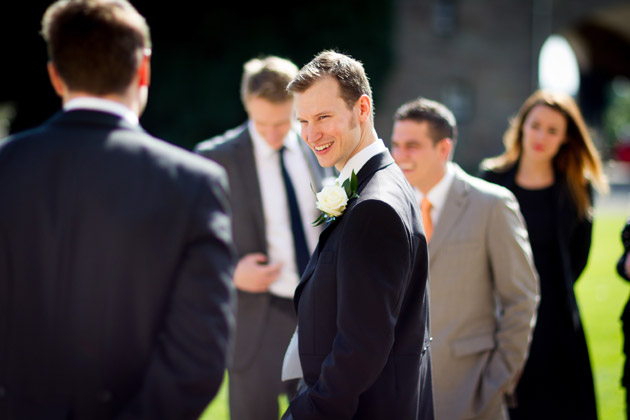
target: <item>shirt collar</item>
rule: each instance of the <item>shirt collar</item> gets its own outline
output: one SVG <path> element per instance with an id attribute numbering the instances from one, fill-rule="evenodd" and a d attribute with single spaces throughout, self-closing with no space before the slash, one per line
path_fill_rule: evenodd
<path id="1" fill-rule="evenodd" d="M 253 121 L 249 120 L 248 123 L 248 127 L 249 133 L 256 151 L 260 156 L 267 157 L 271 156 L 278 151 L 273 149 L 256 129 Z M 299 151 L 298 139 L 296 133 L 293 129 L 290 129 L 283 141 L 283 146 L 291 152 Z"/>
<path id="2" fill-rule="evenodd" d="M 452 163 L 448 161 L 446 168 L 445 174 L 439 182 L 427 193 L 427 197 L 433 208 L 439 211 L 444 205 L 451 185 L 454 178 L 454 168 Z M 424 195 L 420 191 L 416 189 L 416 194 L 419 202 L 421 202 Z"/>
<path id="3" fill-rule="evenodd" d="M 92 110 L 104 112 L 118 116 L 124 119 L 133 125 L 139 125 L 138 116 L 126 106 L 118 102 L 96 97 L 78 97 L 67 101 L 62 108 L 67 111 L 82 109 L 87 110 Z"/>
<path id="4" fill-rule="evenodd" d="M 382 139 L 377 139 L 375 142 L 369 145 L 350 158 L 341 171 L 337 179 L 341 186 L 345 180 L 350 178 L 353 170 L 357 174 L 366 163 L 374 156 L 382 152 L 387 150 L 387 149 Z"/>

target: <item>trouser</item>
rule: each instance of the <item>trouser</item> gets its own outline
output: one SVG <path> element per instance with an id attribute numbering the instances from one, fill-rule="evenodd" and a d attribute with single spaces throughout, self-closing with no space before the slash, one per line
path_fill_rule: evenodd
<path id="1" fill-rule="evenodd" d="M 286 350 L 296 326 L 296 317 L 292 299 L 272 296 L 262 339 L 258 350 L 253 360 L 245 369 L 229 372 L 229 396 L 230 416 L 231 420 L 278 420 L 279 416 L 278 407 L 278 396 L 285 393 L 290 399 L 296 394 L 297 380 L 282 382 L 281 377 L 282 364 Z"/>

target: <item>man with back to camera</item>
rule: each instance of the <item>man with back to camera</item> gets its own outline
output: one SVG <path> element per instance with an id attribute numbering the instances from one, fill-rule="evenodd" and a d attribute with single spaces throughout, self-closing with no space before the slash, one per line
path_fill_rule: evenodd
<path id="1" fill-rule="evenodd" d="M 295 96 L 297 118 L 301 125 L 302 138 L 315 153 L 321 166 L 339 169 L 340 186 L 348 180 L 348 193 L 332 186 L 318 194 L 318 205 L 328 222 L 295 293 L 295 305 L 298 315 L 298 328 L 285 357 L 284 378 L 303 377 L 304 384 L 290 403 L 284 419 L 433 419 L 432 393 L 428 327 L 427 246 L 413 192 L 374 128 L 371 89 L 362 64 L 349 56 L 332 51 L 324 51 L 301 69 L 288 88 Z"/>
<path id="2" fill-rule="evenodd" d="M 53 88 L 63 101 L 63 110 L 35 129 L 10 137 L 0 144 L 0 376 L 0 419 L 197 419 L 219 389 L 223 379 L 233 323 L 231 278 L 235 261 L 231 236 L 225 172 L 217 165 L 146 134 L 137 121 L 146 103 L 150 69 L 150 31 L 143 17 L 125 0 L 60 0 L 48 7 L 41 24 L 49 55 L 48 69 Z"/>
<path id="3" fill-rule="evenodd" d="M 457 136 L 457 128 L 454 116 L 444 105 L 424 98 L 420 98 L 402 105 L 396 112 L 392 139 L 392 154 L 411 185 L 416 188 L 425 226 L 429 242 L 429 267 L 431 283 L 430 305 L 431 309 L 432 355 L 436 420 L 473 419 L 507 419 L 506 396 L 513 392 L 528 352 L 538 300 L 538 282 L 527 232 L 516 200 L 508 190 L 468 175 L 451 160 Z"/>
<path id="4" fill-rule="evenodd" d="M 234 278 L 238 294 L 236 339 L 229 371 L 229 395 L 230 415 L 232 420 L 278 420 L 278 396 L 286 393 L 290 399 L 295 394 L 297 381 L 281 382 L 281 369 L 283 356 L 296 325 L 296 318 L 292 302 L 294 292 L 322 228 L 311 225 L 318 213 L 314 205 L 315 199 L 311 188 L 320 188 L 325 171 L 319 166 L 313 153 L 300 139 L 292 124 L 294 120 L 293 95 L 285 89 L 299 69 L 291 62 L 275 55 L 252 59 L 245 63 L 241 86 L 241 98 L 248 115 L 246 123 L 221 135 L 202 142 L 195 147 L 196 152 L 217 162 L 226 169 L 229 179 L 233 212 L 233 233 L 239 259 Z"/>

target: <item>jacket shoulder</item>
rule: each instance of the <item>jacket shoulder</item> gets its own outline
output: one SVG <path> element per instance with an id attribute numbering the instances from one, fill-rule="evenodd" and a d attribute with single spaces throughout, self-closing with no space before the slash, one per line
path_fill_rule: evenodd
<path id="1" fill-rule="evenodd" d="M 210 157 L 227 153 L 235 147 L 237 143 L 243 139 L 247 134 L 247 125 L 246 123 L 231 129 L 219 135 L 210 138 L 199 143 L 194 147 L 193 151 L 198 154 L 208 157 Z"/>
<path id="2" fill-rule="evenodd" d="M 377 171 L 376 171 L 365 187 L 359 194 L 356 205 L 360 209 L 362 213 L 371 209 L 377 209 L 378 212 L 391 212 L 397 216 L 401 223 L 409 228 L 413 226 L 413 221 L 419 214 L 419 209 L 416 203 L 413 191 L 404 177 L 398 166 L 394 165 L 389 165 Z M 392 221 L 395 219 L 388 219 Z"/>
<path id="3" fill-rule="evenodd" d="M 471 193 L 479 197 L 483 197 L 490 201 L 510 199 L 514 199 L 513 193 L 501 184 L 503 183 L 494 182 L 490 179 L 485 179 L 473 176 L 462 171 L 462 174 L 459 178 L 468 185 Z"/>
<path id="4" fill-rule="evenodd" d="M 225 170 L 218 164 L 195 154 L 177 145 L 172 144 L 166 141 L 146 133 L 141 132 L 135 135 L 140 147 L 145 150 L 148 155 L 152 156 L 156 166 L 162 169 L 169 168 L 168 173 L 175 173 L 183 175 L 181 176 L 210 178 L 218 180 L 223 184 L 225 177 Z"/>

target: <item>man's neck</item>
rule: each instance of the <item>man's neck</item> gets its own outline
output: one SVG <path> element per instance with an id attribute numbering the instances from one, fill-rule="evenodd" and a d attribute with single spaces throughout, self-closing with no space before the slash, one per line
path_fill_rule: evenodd
<path id="1" fill-rule="evenodd" d="M 63 107 L 64 111 L 83 110 L 92 110 L 116 115 L 123 118 L 133 125 L 139 124 L 138 117 L 134 112 L 121 102 L 114 101 L 100 97 L 90 96 L 77 96 L 64 103 Z"/>
<path id="2" fill-rule="evenodd" d="M 335 167 L 340 173 L 344 167 L 348 162 L 353 157 L 367 147 L 375 143 L 379 139 L 377 134 L 374 128 L 371 124 L 366 124 L 365 128 L 362 130 L 360 139 L 356 147 L 353 151 L 344 162 L 338 163 Z"/>
<path id="3" fill-rule="evenodd" d="M 382 140 L 378 139 L 363 148 L 352 156 L 339 171 L 340 173 L 338 179 L 341 182 L 350 177 L 353 170 L 357 175 L 364 165 L 364 164 L 377 154 L 388 150 L 387 149 Z"/>
<path id="4" fill-rule="evenodd" d="M 446 174 L 447 170 L 446 163 L 441 169 L 441 171 L 437 172 L 427 181 L 415 186 L 423 195 L 427 195 L 437 184 L 439 184 Z"/>
<path id="5" fill-rule="evenodd" d="M 133 100 L 130 94 L 123 95 L 117 94 L 112 94 L 98 95 L 86 92 L 78 91 L 68 91 L 66 95 L 62 98 L 62 102 L 64 105 L 74 99 L 83 98 L 94 98 L 106 100 L 114 102 L 120 104 L 124 106 L 130 110 L 137 116 L 141 115 L 140 114 L 138 101 Z"/>

